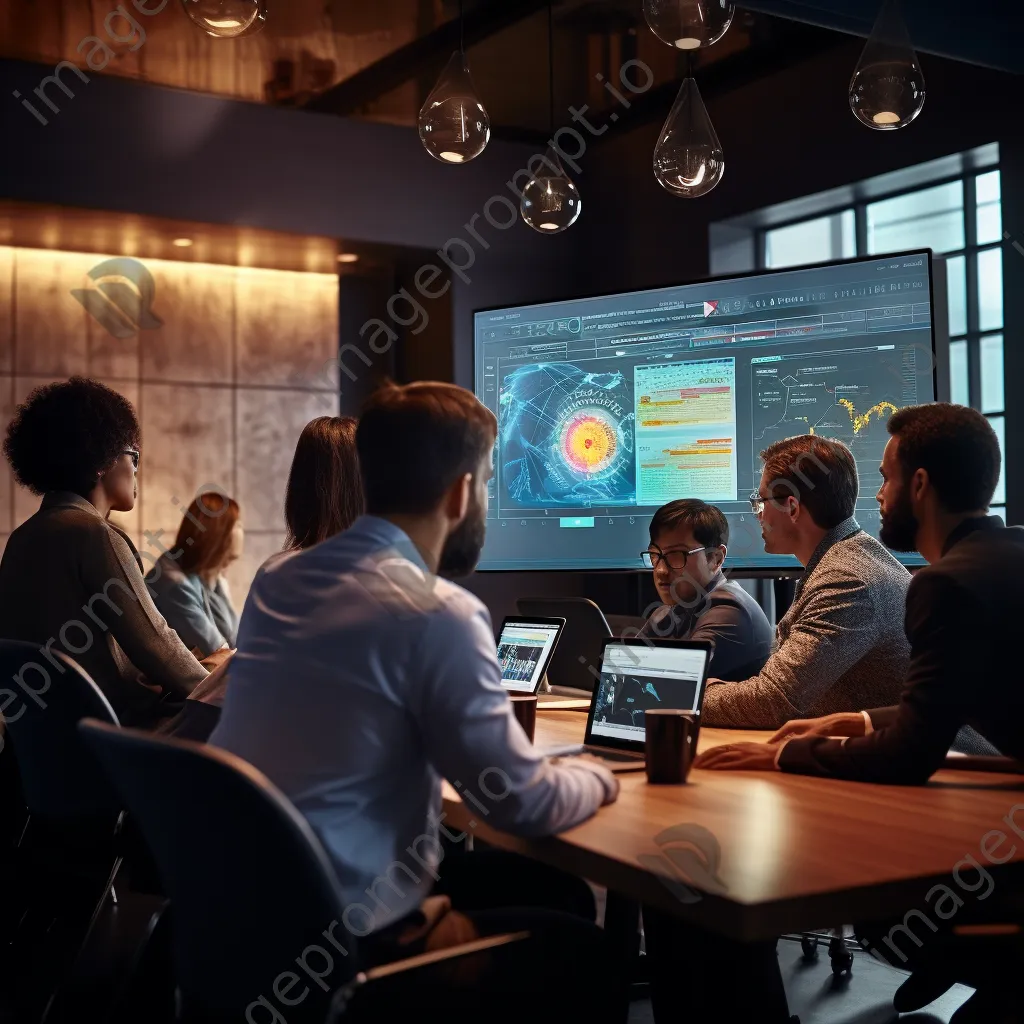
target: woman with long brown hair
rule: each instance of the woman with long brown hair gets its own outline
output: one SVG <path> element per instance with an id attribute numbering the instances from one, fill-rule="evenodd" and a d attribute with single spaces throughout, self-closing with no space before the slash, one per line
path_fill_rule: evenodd
<path id="1" fill-rule="evenodd" d="M 308 423 L 298 439 L 286 491 L 285 516 L 288 531 L 287 550 L 307 548 L 349 528 L 365 508 L 355 440 L 357 422 L 354 418 L 321 416 Z"/>
<path id="2" fill-rule="evenodd" d="M 198 494 L 185 513 L 172 550 L 163 554 L 146 578 L 157 607 L 188 648 L 205 657 L 214 651 L 235 646 L 239 618 L 232 604 L 224 574 L 228 566 L 241 555 L 244 541 L 239 505 L 235 500 L 216 490 Z"/>

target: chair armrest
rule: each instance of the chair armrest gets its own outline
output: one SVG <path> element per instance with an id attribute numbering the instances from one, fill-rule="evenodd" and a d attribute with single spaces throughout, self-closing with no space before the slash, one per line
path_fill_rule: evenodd
<path id="1" fill-rule="evenodd" d="M 361 972 L 347 985 L 337 991 L 333 998 L 326 1024 L 333 1024 L 342 1018 L 349 1003 L 358 990 L 369 984 L 451 960 L 461 958 L 523 941 L 529 938 L 530 933 L 525 931 L 487 937 L 448 948 L 403 959 Z"/>

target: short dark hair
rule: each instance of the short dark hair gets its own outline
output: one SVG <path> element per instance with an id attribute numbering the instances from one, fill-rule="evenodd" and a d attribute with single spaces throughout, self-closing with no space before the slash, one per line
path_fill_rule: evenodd
<path id="1" fill-rule="evenodd" d="M 394 513 L 421 514 L 433 510 L 458 478 L 467 473 L 476 473 L 482 458 L 493 447 L 497 432 L 496 418 L 472 393 L 451 383 L 418 382 L 401 386 L 389 382 L 372 394 L 363 407 L 356 433 L 356 442 L 369 514 Z"/>
<path id="2" fill-rule="evenodd" d="M 285 516 L 288 533 L 287 546 L 292 549 L 310 547 L 349 528 L 364 509 L 363 489 L 355 443 L 357 421 L 351 417 L 320 416 L 312 420 L 303 428 L 297 443 L 287 483 L 285 503 Z"/>
<path id="3" fill-rule="evenodd" d="M 134 408 L 125 397 L 97 381 L 81 377 L 73 377 L 68 380 L 36 387 L 17 411 L 8 427 L 3 449 L 18 481 L 34 493 L 43 494 L 49 491 L 67 491 L 86 497 L 96 487 L 101 472 L 109 468 L 127 448 L 139 449 L 141 432 Z"/>
<path id="4" fill-rule="evenodd" d="M 728 545 L 730 535 L 728 521 L 720 509 L 699 499 L 678 499 L 661 506 L 653 516 L 650 525 L 650 541 L 654 544 L 663 533 L 681 526 L 688 527 L 696 540 L 707 548 L 713 548 Z"/>
<path id="5" fill-rule="evenodd" d="M 925 470 L 943 508 L 950 513 L 968 512 L 988 508 L 999 481 L 1002 460 L 998 438 L 988 419 L 978 411 L 965 406 L 941 403 L 904 407 L 888 419 L 888 432 L 899 439 L 898 455 L 906 480 L 918 469 Z"/>
<path id="6" fill-rule="evenodd" d="M 792 495 L 806 508 L 815 524 L 824 530 L 832 529 L 854 515 L 859 488 L 859 479 L 855 460 L 849 448 L 840 441 L 807 434 L 793 437 L 772 444 L 760 453 L 772 490 L 772 496 L 781 501 Z"/>

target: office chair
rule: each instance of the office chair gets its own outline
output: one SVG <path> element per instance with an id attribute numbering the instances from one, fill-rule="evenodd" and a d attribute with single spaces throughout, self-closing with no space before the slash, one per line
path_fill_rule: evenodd
<path id="1" fill-rule="evenodd" d="M 35 690 L 12 691 L 22 699 L 5 703 L 5 737 L 12 747 L 28 814 L 11 857 L 20 883 L 13 891 L 16 901 L 9 938 L 10 976 L 22 980 L 25 997 L 33 1006 L 49 996 L 91 928 L 112 889 L 123 859 L 117 845 L 122 812 L 117 796 L 75 730 L 83 717 L 99 718 L 116 727 L 118 717 L 92 679 L 70 658 L 54 652 L 59 669 L 42 657 L 38 645 L 0 639 L 0 677 L 27 681 Z"/>
<path id="2" fill-rule="evenodd" d="M 330 862 L 309 825 L 284 796 L 256 769 L 230 753 L 180 740 L 166 739 L 89 720 L 78 727 L 83 740 L 104 768 L 148 842 L 170 901 L 171 944 L 181 1021 L 209 1023 L 242 1020 L 257 1001 L 250 1020 L 268 1018 L 267 1002 L 280 1004 L 283 972 L 298 971 L 303 983 L 284 986 L 285 996 L 308 988 L 302 1000 L 279 1011 L 290 1024 L 322 1024 L 362 1005 L 378 1006 L 374 997 L 394 989 L 395 981 L 444 959 L 465 956 L 527 937 L 521 933 L 501 936 L 361 972 L 357 942 L 345 926 L 345 906 Z M 321 981 L 308 977 L 296 959 L 304 959 Z"/>

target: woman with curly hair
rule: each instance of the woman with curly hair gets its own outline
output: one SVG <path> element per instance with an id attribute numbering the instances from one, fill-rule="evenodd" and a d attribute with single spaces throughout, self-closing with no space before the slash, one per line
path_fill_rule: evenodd
<path id="1" fill-rule="evenodd" d="M 137 495 L 136 473 L 140 457 L 140 428 L 132 405 L 116 392 L 94 380 L 76 377 L 34 389 L 9 426 L 3 450 L 19 482 L 43 498 L 39 510 L 11 534 L 0 565 L 0 637 L 40 644 L 39 664 L 51 677 L 66 671 L 53 650 L 69 655 L 87 671 L 103 691 L 123 723 L 146 726 L 173 713 L 208 672 L 161 617 L 145 585 L 140 555 L 127 535 L 107 518 L 112 511 L 132 511 Z"/>

